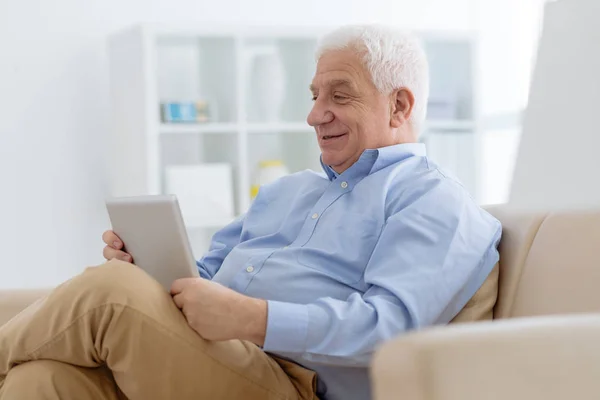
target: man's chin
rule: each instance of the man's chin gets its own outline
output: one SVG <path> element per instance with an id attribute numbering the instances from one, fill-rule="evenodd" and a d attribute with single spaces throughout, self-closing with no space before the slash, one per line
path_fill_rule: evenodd
<path id="1" fill-rule="evenodd" d="M 339 160 L 335 157 L 329 156 L 323 153 L 322 154 L 322 160 L 323 164 L 333 167 L 339 164 Z"/>

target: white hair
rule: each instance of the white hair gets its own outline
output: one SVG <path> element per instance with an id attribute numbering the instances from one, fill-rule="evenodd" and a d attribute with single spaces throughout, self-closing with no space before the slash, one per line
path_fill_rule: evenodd
<path id="1" fill-rule="evenodd" d="M 341 27 L 327 34 L 320 39 L 316 53 L 317 62 L 325 52 L 349 48 L 363 53 L 363 61 L 370 74 L 375 87 L 383 94 L 389 94 L 395 89 L 405 88 L 411 91 L 415 99 L 410 121 L 417 133 L 425 120 L 429 93 L 429 68 L 427 58 L 419 40 L 412 34 L 390 27 L 378 25 L 351 25 Z"/>

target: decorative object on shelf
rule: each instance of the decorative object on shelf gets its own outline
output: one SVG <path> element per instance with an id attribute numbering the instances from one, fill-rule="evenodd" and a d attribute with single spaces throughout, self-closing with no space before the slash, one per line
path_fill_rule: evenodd
<path id="1" fill-rule="evenodd" d="M 270 122 L 275 122 L 280 120 L 285 93 L 285 73 L 283 63 L 280 55 L 276 48 L 265 51 L 257 51 L 253 58 L 250 76 L 250 80 L 249 103 L 252 119 L 259 121 Z"/>
<path id="2" fill-rule="evenodd" d="M 251 198 L 253 199 L 257 196 L 260 186 L 270 183 L 280 178 L 289 174 L 289 171 L 281 160 L 265 160 L 258 163 L 258 168 L 255 172 L 253 179 L 253 183 L 251 187 Z"/>
<path id="3" fill-rule="evenodd" d="M 214 107 L 209 107 L 209 102 L 206 100 L 200 100 L 192 102 L 167 102 L 161 103 L 161 118 L 164 123 L 201 123 L 210 121 L 215 119 Z"/>
<path id="4" fill-rule="evenodd" d="M 234 219 L 233 187 L 232 180 L 232 168 L 230 164 L 224 163 L 207 163 L 194 165 L 171 166 L 165 167 L 165 193 L 177 195 L 185 223 L 189 226 L 207 226 Z"/>

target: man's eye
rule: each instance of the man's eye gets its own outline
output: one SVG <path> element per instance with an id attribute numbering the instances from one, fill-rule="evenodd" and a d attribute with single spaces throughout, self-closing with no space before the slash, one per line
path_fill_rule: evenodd
<path id="1" fill-rule="evenodd" d="M 317 96 L 315 95 L 312 96 L 312 101 L 316 101 L 317 100 Z"/>
<path id="2" fill-rule="evenodd" d="M 345 96 L 339 95 L 335 95 L 333 96 L 334 100 L 339 101 L 343 101 L 349 99 Z"/>

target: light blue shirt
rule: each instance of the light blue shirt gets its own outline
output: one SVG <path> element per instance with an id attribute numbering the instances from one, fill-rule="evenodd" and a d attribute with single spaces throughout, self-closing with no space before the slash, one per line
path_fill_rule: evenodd
<path id="1" fill-rule="evenodd" d="M 201 275 L 246 295 L 268 300 L 268 321 L 264 350 L 297 362 L 317 372 L 319 396 L 323 399 L 367 399 L 371 396 L 367 370 L 374 349 L 383 342 L 405 332 L 435 324 L 446 324 L 459 312 L 482 284 L 499 258 L 496 248 L 501 235 L 501 224 L 476 204 L 462 186 L 426 158 L 424 144 L 402 144 L 364 152 L 358 161 L 340 175 L 324 165 L 325 174 L 306 171 L 290 175 L 262 188 L 247 213 L 214 236 L 210 250 L 198 263 Z"/>

